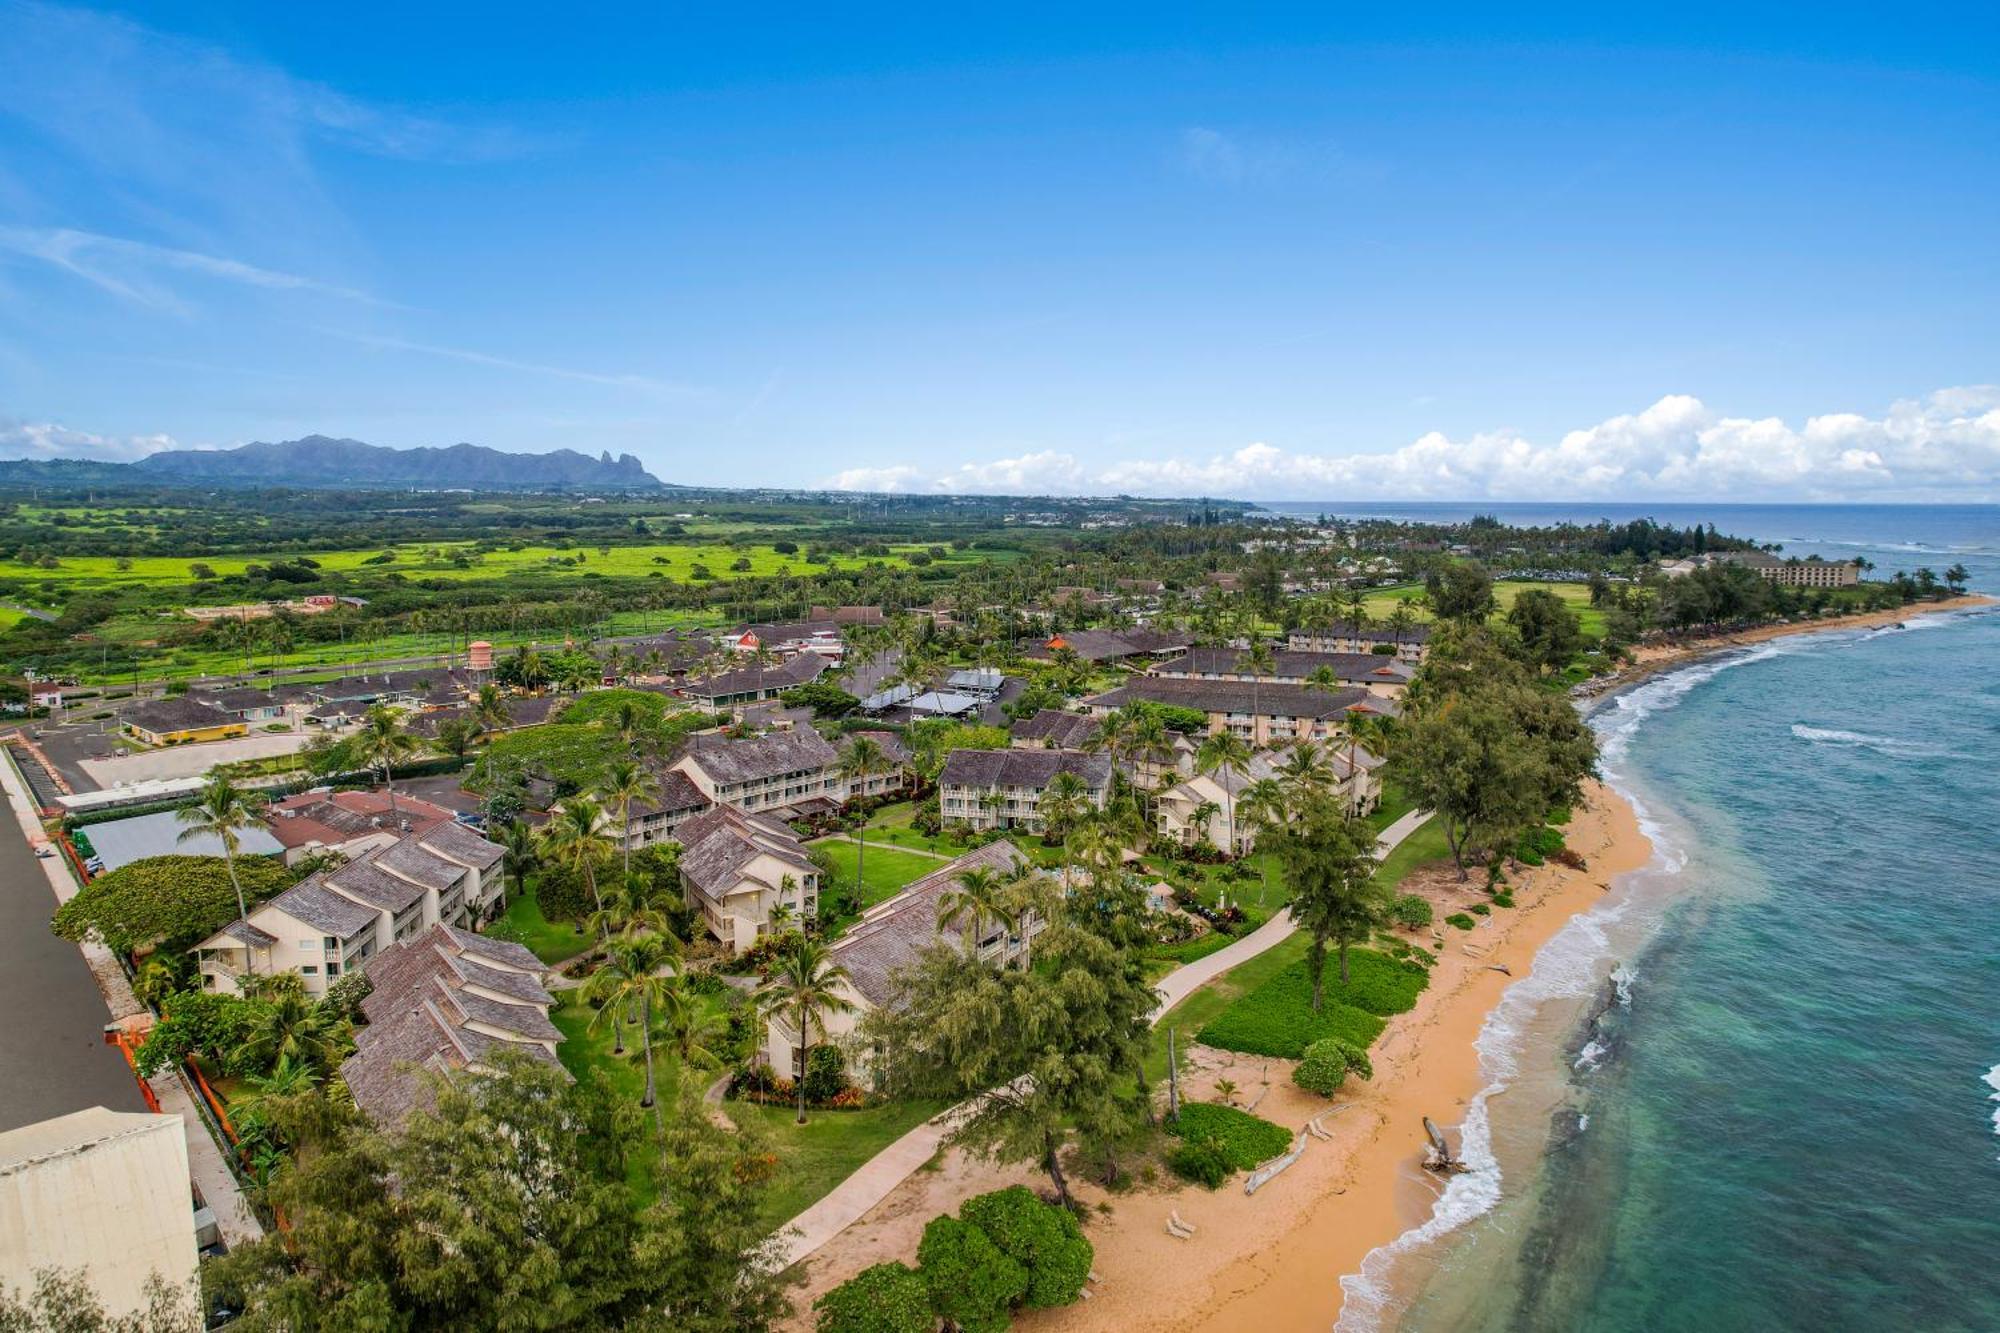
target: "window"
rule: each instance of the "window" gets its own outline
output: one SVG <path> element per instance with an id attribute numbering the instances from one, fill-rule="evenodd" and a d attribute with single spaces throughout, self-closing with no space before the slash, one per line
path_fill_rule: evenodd
<path id="1" fill-rule="evenodd" d="M 316 976 L 319 972 L 319 966 L 316 964 L 301 964 L 299 970 L 302 975 L 311 976 Z"/>
<path id="2" fill-rule="evenodd" d="M 306 939 L 298 941 L 298 948 L 302 951 L 314 951 L 320 947 L 318 940 Z"/>
<path id="3" fill-rule="evenodd" d="M 334 937 L 323 937 L 322 942 L 322 948 L 326 951 L 333 951 L 337 949 L 339 945 L 339 941 Z"/>

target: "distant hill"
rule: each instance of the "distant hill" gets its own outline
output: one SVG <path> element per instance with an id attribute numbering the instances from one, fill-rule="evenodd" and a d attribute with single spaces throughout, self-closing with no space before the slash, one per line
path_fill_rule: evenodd
<path id="1" fill-rule="evenodd" d="M 277 443 L 257 442 L 226 450 L 174 450 L 152 454 L 131 465 L 133 479 L 164 483 L 325 488 L 461 488 L 487 490 L 563 488 L 635 490 L 662 486 L 630 453 L 614 458 L 606 451 L 598 459 L 567 448 L 548 453 L 509 453 L 466 443 L 446 447 L 392 448 L 316 435 Z"/>

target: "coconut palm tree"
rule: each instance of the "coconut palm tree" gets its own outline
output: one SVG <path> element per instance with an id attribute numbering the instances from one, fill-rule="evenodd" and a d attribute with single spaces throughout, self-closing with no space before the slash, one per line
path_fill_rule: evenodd
<path id="1" fill-rule="evenodd" d="M 197 802 L 177 811 L 176 820 L 189 826 L 178 833 L 177 844 L 205 836 L 216 838 L 222 845 L 226 868 L 239 906 L 239 921 L 247 921 L 247 907 L 235 863 L 235 856 L 241 845 L 240 833 L 261 826 L 256 808 L 224 775 L 218 773 L 207 781 Z M 246 940 L 245 950 L 250 972 L 255 973 L 255 950 Z"/>
<path id="2" fill-rule="evenodd" d="M 525 876 L 534 869 L 539 859 L 540 847 L 534 830 L 524 820 L 516 819 L 501 825 L 497 832 L 497 841 L 502 850 L 502 867 L 503 883 L 501 909 L 506 905 L 505 881 L 511 878 L 517 893 L 525 890 Z"/>
<path id="3" fill-rule="evenodd" d="M 767 1020 L 781 1018 L 791 1025 L 797 1040 L 797 1071 L 798 1105 L 797 1124 L 806 1123 L 804 1084 L 808 1057 L 815 1029 L 824 1040 L 826 1017 L 852 1012 L 854 1005 L 839 989 L 848 976 L 845 969 L 833 961 L 827 944 L 796 932 L 787 937 L 787 947 L 778 957 L 771 975 L 754 994 L 759 1011 Z"/>
<path id="4" fill-rule="evenodd" d="M 489 682 L 479 686 L 468 706 L 467 717 L 485 731 L 503 730 L 510 724 L 511 719 L 505 707 L 503 695 L 498 685 Z"/>
<path id="5" fill-rule="evenodd" d="M 619 812 L 624 873 L 629 876 L 631 872 L 630 857 L 633 838 L 630 823 L 630 811 L 633 804 L 646 801 L 659 793 L 660 783 L 654 773 L 643 764 L 628 760 L 620 760 L 609 764 L 597 787 L 597 795 L 604 801 L 616 806 Z"/>
<path id="6" fill-rule="evenodd" d="M 588 997 L 602 1005 L 591 1021 L 593 1028 L 609 1012 L 616 1028 L 622 1012 L 638 1011 L 636 1019 L 645 1069 L 645 1082 L 641 1107 L 656 1107 L 656 1087 L 652 1040 L 656 1014 L 663 1008 L 674 981 L 663 972 L 678 958 L 678 946 L 670 934 L 625 936 L 612 945 L 607 963 L 585 984 Z"/>
<path id="7" fill-rule="evenodd" d="M 341 1041 L 338 1022 L 329 1019 L 296 987 L 277 990 L 252 1022 L 241 1049 L 244 1059 L 255 1068 L 269 1072 L 286 1060 L 326 1073 L 336 1064 Z"/>
<path id="8" fill-rule="evenodd" d="M 420 743 L 403 728 L 399 713 L 378 703 L 367 711 L 359 731 L 351 738 L 356 758 L 369 768 L 379 772 L 388 797 L 392 819 L 399 817 L 391 775 L 393 766 L 415 751 Z"/>
<path id="9" fill-rule="evenodd" d="M 1237 660 L 1236 668 L 1250 676 L 1252 687 L 1252 715 L 1254 728 L 1256 718 L 1261 717 L 1261 709 L 1259 703 L 1259 681 L 1276 673 L 1275 657 L 1269 644 L 1261 639 L 1255 639 Z"/>
<path id="10" fill-rule="evenodd" d="M 1256 842 L 1262 844 L 1265 834 L 1284 829 L 1291 816 L 1295 802 L 1280 780 L 1263 778 L 1250 783 L 1239 796 L 1242 816 Z M 1268 894 L 1268 871 L 1260 859 L 1261 888 L 1259 902 L 1263 903 Z"/>
<path id="11" fill-rule="evenodd" d="M 462 760 L 481 736 L 480 727 L 467 716 L 451 717 L 438 724 L 431 745 L 440 754 Z"/>
<path id="12" fill-rule="evenodd" d="M 851 737 L 840 757 L 838 771 L 842 779 L 850 784 L 859 783 L 864 791 L 870 778 L 878 773 L 886 771 L 889 766 L 888 756 L 879 742 L 864 734 Z M 858 902 L 862 895 L 865 849 L 866 817 L 856 830 L 856 891 Z"/>
<path id="13" fill-rule="evenodd" d="M 593 912 L 585 923 L 586 930 L 604 939 L 614 934 L 635 935 L 643 932 L 672 936 L 672 925 L 667 914 L 651 902 L 651 886 L 642 875 L 628 873 L 604 891 L 603 906 Z"/>
<path id="14" fill-rule="evenodd" d="M 1070 834 L 1088 809 L 1088 787 L 1079 775 L 1063 769 L 1052 776 L 1037 803 L 1037 813 L 1046 834 L 1052 834 L 1067 847 Z"/>
<path id="15" fill-rule="evenodd" d="M 1197 772 L 1218 774 L 1218 783 L 1225 794 L 1229 833 L 1228 844 L 1230 856 L 1235 856 L 1237 795 L 1230 787 L 1231 776 L 1240 773 L 1251 757 L 1250 744 L 1230 731 L 1224 730 L 1213 733 L 1204 739 L 1197 751 L 1196 760 Z"/>
<path id="16" fill-rule="evenodd" d="M 1190 825 L 1196 832 L 1200 840 L 1206 843 L 1209 839 L 1209 829 L 1213 819 L 1221 813 L 1222 807 L 1213 801 L 1203 800 L 1196 805 L 1190 816 Z"/>
<path id="17" fill-rule="evenodd" d="M 975 866 L 960 872 L 955 879 L 955 887 L 946 887 L 939 895 L 936 908 L 937 922 L 941 929 L 956 921 L 963 931 L 968 953 L 972 952 L 988 921 L 1003 920 L 1007 895 L 1007 881 L 998 870 L 990 866 Z"/>
<path id="18" fill-rule="evenodd" d="M 1332 775 L 1318 741 L 1304 740 L 1295 744 L 1278 771 L 1279 779 L 1295 798 L 1308 798 L 1322 793 L 1331 785 Z"/>
<path id="19" fill-rule="evenodd" d="M 588 797 L 578 796 L 568 800 L 541 833 L 544 852 L 551 859 L 584 876 L 595 907 L 601 911 L 604 903 L 597 884 L 596 871 L 612 855 L 609 843 L 599 830 L 604 816 L 597 803 Z"/>
<path id="20" fill-rule="evenodd" d="M 663 990 L 661 1008 L 662 1018 L 668 1040 L 683 1068 L 715 1068 L 723 1063 L 719 1050 L 727 1034 L 727 1023 L 721 1016 L 702 1004 L 699 998 L 685 985 L 682 975 L 676 973 L 663 979 L 669 984 Z"/>

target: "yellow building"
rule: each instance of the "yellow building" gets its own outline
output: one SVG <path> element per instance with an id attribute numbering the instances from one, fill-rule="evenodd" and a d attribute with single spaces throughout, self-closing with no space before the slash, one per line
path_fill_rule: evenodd
<path id="1" fill-rule="evenodd" d="M 248 734 L 249 728 L 246 722 L 219 709 L 183 697 L 163 699 L 140 704 L 126 712 L 121 719 L 124 732 L 143 743 L 156 746 L 239 737 Z"/>

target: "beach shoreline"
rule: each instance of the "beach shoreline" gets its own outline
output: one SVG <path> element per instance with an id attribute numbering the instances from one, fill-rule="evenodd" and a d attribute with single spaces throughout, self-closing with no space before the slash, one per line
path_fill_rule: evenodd
<path id="1" fill-rule="evenodd" d="M 1617 670 L 1581 683 L 1572 693 L 1580 701 L 1591 703 L 1627 690 L 1654 677 L 1718 653 L 1795 635 L 1843 630 L 1876 628 L 1900 623 L 1926 614 L 1972 610 L 2000 605 L 2000 599 L 1983 594 L 1969 593 L 1937 601 L 1828 619 L 1778 623 L 1694 637 L 1673 642 L 1638 645 L 1632 651 L 1633 661 Z"/>
<path id="2" fill-rule="evenodd" d="M 1016 1328 L 1081 1333 L 1131 1330 L 1327 1329 L 1341 1313 L 1341 1276 L 1360 1272 L 1364 1258 L 1429 1218 L 1442 1182 L 1421 1168 L 1426 1115 L 1456 1144 L 1467 1109 L 1488 1081 L 1474 1042 L 1510 987 L 1530 976 L 1536 953 L 1570 921 L 1604 901 L 1619 876 L 1648 864 L 1652 849 L 1629 802 L 1609 788 L 1592 782 L 1565 835 L 1586 866 L 1523 868 L 1513 876 L 1516 908 L 1497 908 L 1469 933 L 1439 923 L 1444 942 L 1429 985 L 1410 1012 L 1394 1017 L 1372 1051 L 1375 1079 L 1353 1080 L 1332 1102 L 1302 1092 L 1289 1081 L 1290 1063 L 1189 1046 L 1183 1095 L 1208 1100 L 1219 1077 L 1237 1084 L 1239 1101 L 1256 1100 L 1255 1113 L 1295 1131 L 1334 1105 L 1342 1108 L 1322 1119 L 1331 1141 L 1312 1141 L 1301 1158 L 1252 1197 L 1239 1177 L 1213 1193 L 1170 1180 L 1115 1195 L 1086 1182 L 1075 1187 L 1097 1255 L 1090 1300 L 1064 1308 L 1021 1312 Z M 924 1223 L 973 1193 L 1011 1183 L 1041 1184 L 1039 1173 L 1020 1167 L 996 1168 L 953 1151 L 911 1178 L 806 1264 L 800 1304 L 873 1263 L 912 1258 Z M 1479 874 L 1458 885 L 1451 871 L 1434 873 L 1431 888 L 1465 903 L 1486 900 Z M 1165 1223 L 1172 1212 L 1198 1228 L 1192 1241 L 1169 1235 Z"/>

